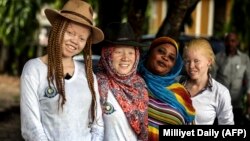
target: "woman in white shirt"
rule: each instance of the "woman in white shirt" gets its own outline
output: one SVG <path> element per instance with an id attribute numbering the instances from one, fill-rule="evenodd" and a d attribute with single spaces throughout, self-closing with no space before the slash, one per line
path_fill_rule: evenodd
<path id="1" fill-rule="evenodd" d="M 50 9 L 46 9 L 45 13 L 52 26 L 50 32 L 48 41 L 47 54 L 43 56 L 29 60 L 24 66 L 21 78 L 21 98 L 20 102 L 21 114 L 21 129 L 22 135 L 25 140 L 32 141 L 89 141 L 94 140 L 102 141 L 104 132 L 103 122 L 98 90 L 97 81 L 92 71 L 91 50 L 91 43 L 97 43 L 103 40 L 103 32 L 99 29 L 93 26 L 93 14 L 91 6 L 86 2 L 78 0 L 69 0 L 64 6 L 60 12 Z M 78 62 L 73 59 L 74 56 L 82 52 L 84 50 L 85 66 L 82 62 Z"/>
<path id="2" fill-rule="evenodd" d="M 185 69 L 187 74 L 188 75 L 181 78 L 180 81 L 186 88 L 190 93 L 193 105 L 196 111 L 195 122 L 198 125 L 213 125 L 216 118 L 218 119 L 218 125 L 230 125 L 234 124 L 234 118 L 233 114 L 230 94 L 228 89 L 224 86 L 211 77 L 210 73 L 210 69 L 211 69 L 215 62 L 215 56 L 211 47 L 210 43 L 205 39 L 199 38 L 201 39 L 194 39 L 189 42 L 186 47 L 184 47 L 183 57 L 185 65 Z"/>

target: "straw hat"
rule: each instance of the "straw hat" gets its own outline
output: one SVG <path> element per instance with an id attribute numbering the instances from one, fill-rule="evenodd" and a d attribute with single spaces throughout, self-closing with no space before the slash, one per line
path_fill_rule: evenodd
<path id="1" fill-rule="evenodd" d="M 103 40 L 104 38 L 103 32 L 98 28 L 94 26 L 93 25 L 93 11 L 91 5 L 82 0 L 69 0 L 60 11 L 55 10 L 51 9 L 45 9 L 45 14 L 47 18 L 51 24 L 52 25 L 56 18 L 57 18 L 60 16 L 65 18 L 71 20 L 89 27 L 92 28 L 92 39 L 93 43 L 97 43 Z"/>

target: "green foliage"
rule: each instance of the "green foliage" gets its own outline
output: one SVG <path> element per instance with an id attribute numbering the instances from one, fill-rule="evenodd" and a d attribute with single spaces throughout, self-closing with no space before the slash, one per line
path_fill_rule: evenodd
<path id="1" fill-rule="evenodd" d="M 248 12 L 250 10 L 246 10 L 250 7 L 250 1 L 248 0 L 235 0 L 234 3 L 232 14 L 232 22 L 231 20 L 232 29 L 240 33 L 240 37 L 242 41 L 243 45 L 241 49 L 246 51 L 249 47 L 250 45 L 250 40 L 249 42 L 250 36 L 250 27 L 249 29 L 250 23 L 250 16 Z"/>
<path id="2" fill-rule="evenodd" d="M 16 46 L 20 49 L 32 45 L 36 43 L 37 30 L 39 29 L 39 24 L 36 18 L 37 13 L 40 11 L 41 6 L 45 3 L 50 2 L 54 2 L 50 0 L 0 0 L 0 24 L 1 22 L 0 29 L 0 38 L 3 42 L 5 47 L 12 46 Z M 62 1 L 60 0 L 55 0 L 55 6 L 61 7 L 60 6 L 62 5 Z"/>
<path id="3" fill-rule="evenodd" d="M 44 4 L 53 4 L 57 7 L 61 7 L 63 3 L 67 0 L 0 0 L 0 37 L 0 41 L 4 45 L 0 47 L 8 48 L 9 52 L 14 58 L 7 58 L 6 64 L 8 70 L 11 65 L 12 73 L 20 69 L 17 62 L 24 58 L 28 58 L 35 55 L 36 47 L 38 43 L 38 33 L 40 25 L 36 17 L 38 12 L 39 12 Z"/>
<path id="4" fill-rule="evenodd" d="M 2 40 L 5 47 L 9 47 L 14 46 L 18 48 L 16 52 L 18 53 L 26 46 L 27 46 L 33 42 L 34 34 L 39 25 L 37 20 L 36 19 L 36 12 L 39 8 L 40 1 L 26 0 L 19 1 L 15 0 L 0 0 L 0 13 L 2 13 L 0 16 L 0 39 Z"/>

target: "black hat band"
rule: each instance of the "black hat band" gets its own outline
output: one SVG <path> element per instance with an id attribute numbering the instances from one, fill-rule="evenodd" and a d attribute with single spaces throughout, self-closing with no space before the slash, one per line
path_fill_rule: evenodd
<path id="1" fill-rule="evenodd" d="M 71 11 L 63 10 L 62 9 L 61 13 L 66 13 L 74 15 L 79 17 L 83 19 L 89 23 L 89 24 L 93 25 L 93 23 L 86 17 L 77 13 Z"/>

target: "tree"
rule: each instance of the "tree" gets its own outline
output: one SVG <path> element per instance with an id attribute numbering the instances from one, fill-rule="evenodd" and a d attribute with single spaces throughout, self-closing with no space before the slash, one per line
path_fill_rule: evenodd
<path id="1" fill-rule="evenodd" d="M 39 27 L 39 24 L 36 18 L 36 15 L 40 10 L 44 3 L 54 2 L 56 6 L 61 6 L 62 1 L 58 0 L 53 1 L 49 0 L 0 0 L 0 40 L 0 52 L 1 50 L 0 59 L 0 73 L 7 72 L 11 74 L 16 74 L 20 73 L 23 65 L 27 58 L 33 57 L 36 47 L 37 39 L 37 35 Z M 12 57 L 6 57 L 10 55 Z M 22 57 L 26 55 L 28 57 Z"/>
<path id="2" fill-rule="evenodd" d="M 124 5 L 125 1 L 123 0 L 105 0 L 107 1 L 102 0 L 98 0 L 98 26 L 102 29 L 103 29 L 111 22 L 118 22 L 122 21 L 123 17 L 124 17 L 123 15 Z M 110 8 L 111 7 L 113 8 Z"/>
<path id="3" fill-rule="evenodd" d="M 180 34 L 184 21 L 185 18 L 186 20 L 186 17 L 190 16 L 197 4 L 200 0 L 167 0 L 168 10 L 166 11 L 167 13 L 167 15 L 163 23 L 159 29 L 157 35 L 156 33 L 156 37 L 163 36 L 167 35 L 172 37 L 177 40 Z"/>
<path id="4" fill-rule="evenodd" d="M 145 14 L 147 9 L 148 1 L 149 0 L 107 0 L 109 1 L 98 0 L 98 3 L 95 2 L 95 0 L 91 0 L 95 7 L 97 3 L 98 15 L 98 26 L 102 29 L 104 29 L 106 25 L 112 22 L 121 22 L 125 20 L 131 24 L 138 38 L 143 34 L 143 29 L 145 22 Z"/>
<path id="5" fill-rule="evenodd" d="M 142 34 L 144 34 L 145 28 L 147 29 L 147 22 L 145 22 L 147 18 L 145 13 L 146 13 L 147 8 L 148 4 L 148 0 L 129 0 L 129 6 L 127 7 L 131 8 L 128 10 L 128 22 L 130 23 L 134 30 L 136 36 L 138 40 L 139 40 Z"/>
<path id="6" fill-rule="evenodd" d="M 250 54 L 250 40 L 249 42 L 250 36 L 250 27 L 249 29 L 250 21 L 250 16 L 248 12 L 249 11 L 248 9 L 250 6 L 250 1 L 248 0 L 243 0 L 237 1 L 238 0 L 234 1 L 232 12 L 231 29 L 231 30 L 235 30 L 240 34 L 240 38 L 241 38 L 243 44 L 242 45 L 242 50 L 247 51 L 249 52 L 249 56 Z M 245 15 L 243 16 L 238 16 L 240 15 Z"/>

